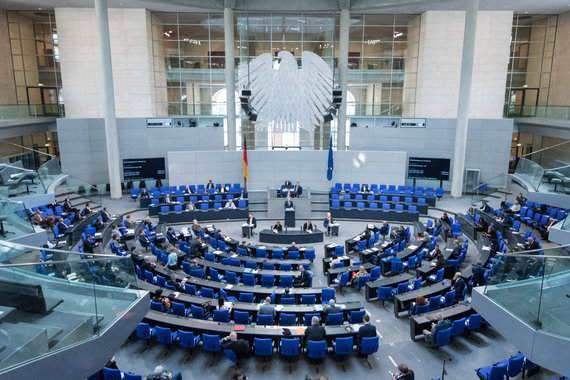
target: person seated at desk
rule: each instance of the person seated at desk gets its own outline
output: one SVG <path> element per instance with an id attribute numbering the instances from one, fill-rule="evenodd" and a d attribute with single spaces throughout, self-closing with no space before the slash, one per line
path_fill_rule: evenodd
<path id="1" fill-rule="evenodd" d="M 64 220 L 61 216 L 58 220 L 57 226 L 59 230 L 60 234 L 64 234 L 69 227 L 64 221 Z"/>
<path id="2" fill-rule="evenodd" d="M 139 235 L 138 238 L 139 243 L 145 248 L 149 246 L 151 242 L 150 241 L 147 236 L 145 230 L 143 229 Z"/>
<path id="3" fill-rule="evenodd" d="M 219 193 L 225 193 L 227 192 L 227 188 L 224 186 L 220 186 L 216 191 Z"/>
<path id="4" fill-rule="evenodd" d="M 281 232 L 282 232 L 282 228 L 283 229 L 281 224 L 280 221 L 276 221 L 275 225 L 272 227 L 272 231 L 276 233 Z"/>
<path id="5" fill-rule="evenodd" d="M 387 221 L 383 220 L 382 223 L 381 227 L 379 229 L 380 235 L 384 237 L 383 238 L 389 234 L 389 226 L 387 222 Z"/>
<path id="6" fill-rule="evenodd" d="M 213 238 L 217 240 L 224 240 L 224 237 L 223 237 L 221 229 L 219 229 L 214 233 Z"/>
<path id="7" fill-rule="evenodd" d="M 216 310 L 222 310 L 220 311 L 227 310 L 231 313 L 233 306 L 233 305 L 230 301 L 230 307 L 226 306 L 225 301 L 223 297 L 219 297 L 218 300 L 217 307 L 216 305 Z"/>
<path id="8" fill-rule="evenodd" d="M 481 262 L 479 259 L 472 267 L 472 279 L 473 287 L 475 287 L 485 285 L 486 282 L 485 277 L 485 267 L 484 269 Z"/>
<path id="9" fill-rule="evenodd" d="M 454 241 L 454 245 L 453 250 L 449 258 L 450 259 L 457 259 L 460 255 L 462 251 L 463 247 L 462 244 L 459 243 L 459 240 L 455 239 Z"/>
<path id="10" fill-rule="evenodd" d="M 248 248 L 247 243 L 244 239 L 238 246 L 238 248 L 240 248 L 245 249 L 249 256 L 249 246 Z"/>
<path id="11" fill-rule="evenodd" d="M 311 279 L 309 273 L 305 270 L 303 265 L 299 265 L 299 274 L 295 275 L 294 277 L 294 281 L 293 286 L 296 287 L 309 287 Z M 290 251 L 292 247 L 288 250 Z"/>
<path id="12" fill-rule="evenodd" d="M 215 189 L 215 185 L 213 184 L 212 180 L 209 180 L 206 186 L 206 190 L 211 189 Z"/>
<path id="13" fill-rule="evenodd" d="M 146 271 L 152 272 L 156 265 L 153 261 L 152 263 L 149 256 L 145 256 L 143 263 L 141 265 L 141 271 L 144 273 Z"/>
<path id="14" fill-rule="evenodd" d="M 143 188 L 140 193 L 140 198 L 149 198 L 150 196 L 147 190 Z"/>
<path id="15" fill-rule="evenodd" d="M 305 331 L 304 340 L 304 345 L 307 346 L 309 341 L 326 341 L 326 332 L 325 327 L 320 325 L 320 320 L 318 316 L 313 316 L 311 320 L 311 326 L 307 327 Z"/>
<path id="16" fill-rule="evenodd" d="M 369 314 L 365 314 L 363 317 L 363 324 L 359 329 L 357 337 L 358 346 L 360 347 L 361 346 L 362 338 L 373 337 L 377 336 L 377 331 L 375 326 L 370 323 L 370 318 Z"/>
<path id="17" fill-rule="evenodd" d="M 102 218 L 104 223 L 108 222 L 112 217 L 110 213 L 108 211 L 107 207 L 104 207 L 102 212 L 101 215 Z M 128 214 L 127 217 L 130 221 L 130 214 Z"/>
<path id="18" fill-rule="evenodd" d="M 448 320 L 444 320 L 442 313 L 436 313 L 436 323 L 432 323 L 431 327 L 432 327 L 431 331 L 429 330 L 423 330 L 424 337 L 426 341 L 431 347 L 435 346 L 437 339 L 437 334 L 441 331 L 447 329 L 451 327 L 451 322 Z"/>
<path id="19" fill-rule="evenodd" d="M 487 231 L 487 232 L 483 234 L 491 239 L 489 240 L 493 240 L 498 238 L 497 232 L 495 230 L 493 226 L 488 226 Z"/>
<path id="20" fill-rule="evenodd" d="M 294 196 L 299 197 L 303 194 L 302 193 L 303 190 L 299 182 L 296 182 L 295 187 L 294 185 L 293 192 Z"/>
<path id="21" fill-rule="evenodd" d="M 187 205 L 187 210 L 191 211 L 195 211 L 196 210 L 196 206 L 194 205 L 193 201 L 190 201 Z"/>
<path id="22" fill-rule="evenodd" d="M 426 231 L 431 234 L 435 232 L 438 228 L 442 227 L 442 220 L 441 222 L 440 218 L 436 218 L 433 226 L 431 227 L 426 227 Z"/>
<path id="23" fill-rule="evenodd" d="M 359 271 L 355 273 L 354 274 L 351 279 L 351 285 L 352 287 L 356 286 L 357 283 L 359 278 L 360 277 L 368 275 L 368 273 L 362 264 L 361 266 L 360 264 Z"/>
<path id="24" fill-rule="evenodd" d="M 170 299 L 166 297 L 163 296 L 163 290 L 164 289 L 160 288 L 154 292 L 154 296 L 152 299 L 153 302 L 156 302 L 161 304 L 164 312 L 168 311 L 171 307 Z"/>
<path id="25" fill-rule="evenodd" d="M 238 359 L 243 359 L 249 357 L 251 351 L 249 343 L 247 340 L 237 338 L 237 333 L 234 331 L 232 331 L 229 336 L 222 339 L 220 344 L 222 351 L 227 349 L 232 350 Z"/>
<path id="26" fill-rule="evenodd" d="M 234 205 L 232 198 L 231 200 L 230 198 L 224 207 L 224 209 L 236 209 L 235 203 Z"/>
<path id="27" fill-rule="evenodd" d="M 540 248 L 538 243 L 536 242 L 532 236 L 527 237 L 527 241 L 524 245 L 523 250 L 526 251 L 537 250 Z"/>
<path id="28" fill-rule="evenodd" d="M 290 197 L 288 195 L 287 199 L 284 204 L 284 208 L 287 210 L 288 209 L 293 209 L 294 207 L 294 206 L 293 202 L 292 202 Z"/>
<path id="29" fill-rule="evenodd" d="M 516 197 L 516 201 L 520 204 L 519 205 L 525 204 L 524 203 L 526 199 L 522 194 L 523 193 L 518 193 L 520 194 Z"/>
<path id="30" fill-rule="evenodd" d="M 169 252 L 168 257 L 167 263 L 166 265 L 169 269 L 174 270 L 178 269 L 178 256 L 174 248 L 175 247 L 169 247 L 168 252 Z"/>
<path id="31" fill-rule="evenodd" d="M 173 201 L 171 199 L 170 194 L 166 194 L 165 197 L 163 204 L 164 203 L 173 203 Z"/>
<path id="32" fill-rule="evenodd" d="M 393 229 L 392 234 L 391 232 L 391 237 L 394 243 L 394 244 L 398 244 L 402 241 L 405 240 L 405 236 L 406 230 L 402 228 L 404 227 L 402 226 L 401 225 L 399 229 Z"/>
<path id="33" fill-rule="evenodd" d="M 497 219 L 497 221 L 502 223 L 504 226 L 508 227 L 512 227 L 514 222 L 513 218 L 510 214 L 506 212 L 502 212 L 500 218 Z"/>
<path id="34" fill-rule="evenodd" d="M 368 184 L 362 184 L 360 190 L 360 192 L 370 192 L 370 190 L 368 186 L 366 185 Z"/>
<path id="35" fill-rule="evenodd" d="M 425 256 L 427 256 L 429 260 L 433 260 L 438 254 L 441 254 L 441 250 L 440 249 L 439 244 L 437 244 L 433 247 L 435 248 Z"/>
<path id="36" fill-rule="evenodd" d="M 239 198 L 239 200 L 244 200 L 246 199 L 244 190 L 241 190 Z"/>
<path id="37" fill-rule="evenodd" d="M 198 256 L 202 256 L 207 252 L 207 248 L 205 248 L 201 238 L 197 236 L 197 238 L 190 241 L 190 249 L 191 255 Z"/>
<path id="38" fill-rule="evenodd" d="M 292 184 L 292 183 L 289 178 L 287 178 L 284 184 L 284 187 L 290 188 Z"/>
<path id="39" fill-rule="evenodd" d="M 53 224 L 53 220 L 49 220 L 48 218 L 43 218 L 43 217 L 40 210 L 36 210 L 33 214 L 32 217 L 33 223 L 38 226 L 40 226 L 45 229 L 50 228 L 52 228 Z"/>
<path id="40" fill-rule="evenodd" d="M 442 217 L 440 218 L 442 222 L 444 222 L 448 224 L 449 225 L 451 225 L 451 221 L 447 213 L 445 211 L 442 215 Z"/>
<path id="41" fill-rule="evenodd" d="M 85 206 L 81 213 L 84 216 L 86 216 L 92 212 L 92 210 L 91 210 L 89 202 L 88 201 L 85 205 Z"/>
<path id="42" fill-rule="evenodd" d="M 323 224 L 324 228 L 328 231 L 326 233 L 327 237 L 330 233 L 329 228 L 330 225 L 334 224 L 334 221 L 330 212 L 328 212 L 324 219 Z"/>
<path id="43" fill-rule="evenodd" d="M 63 211 L 67 213 L 77 213 L 78 209 L 72 206 L 70 199 L 67 197 L 64 202 L 63 207 Z"/>
<path id="44" fill-rule="evenodd" d="M 333 314 L 340 313 L 343 311 L 339 308 L 341 307 L 336 306 L 336 302 L 335 299 L 331 299 L 328 304 L 325 304 L 323 310 L 323 320 L 326 322 L 327 319 L 329 314 Z"/>
<path id="45" fill-rule="evenodd" d="M 482 200 L 482 205 L 478 209 L 484 212 L 490 212 L 491 210 L 490 206 L 489 206 L 485 200 Z"/>
<path id="46" fill-rule="evenodd" d="M 453 279 L 451 280 L 451 284 L 453 288 L 455 291 L 455 300 L 458 301 L 462 296 L 466 285 L 465 281 L 462 277 L 460 272 L 456 272 L 454 275 Z"/>
<path id="47" fill-rule="evenodd" d="M 259 308 L 258 314 L 267 315 L 271 315 L 275 318 L 275 306 L 271 304 L 271 297 L 267 296 L 264 301 Z"/>
<path id="48" fill-rule="evenodd" d="M 475 225 L 474 229 L 477 231 L 479 231 L 483 232 L 487 231 L 489 226 L 487 222 L 484 217 L 480 217 L 479 222 Z"/>
<path id="49" fill-rule="evenodd" d="M 554 218 L 550 217 L 545 224 L 540 225 L 538 229 L 543 239 L 544 239 L 548 240 L 549 236 L 549 231 L 552 226 L 556 224 L 556 222 Z"/>
<path id="50" fill-rule="evenodd" d="M 182 376 L 181 372 L 178 372 L 174 373 L 171 371 L 169 371 L 159 364 L 158 366 L 156 366 L 152 374 L 149 375 L 145 378 L 148 380 L 182 380 Z"/>
<path id="51" fill-rule="evenodd" d="M 175 233 L 173 227 L 168 227 L 166 235 L 166 237 L 169 243 L 173 245 L 178 243 L 178 238 L 177 238 Z"/>
<path id="52" fill-rule="evenodd" d="M 113 228 L 111 232 L 111 238 L 120 239 L 122 236 L 122 234 L 120 230 L 118 225 L 113 225 Z"/>
<path id="53" fill-rule="evenodd" d="M 331 260 L 329 264 L 330 269 L 331 268 L 334 268 L 334 265 L 341 262 L 341 260 L 337 255 L 333 253 Z"/>
<path id="54" fill-rule="evenodd" d="M 473 207 L 470 207 L 468 210 L 466 215 L 469 219 L 474 220 L 474 211 Z"/>
<path id="55" fill-rule="evenodd" d="M 303 231 L 305 232 L 309 232 L 310 233 L 314 232 L 314 229 L 312 224 L 310 220 L 305 223 L 304 223 L 303 227 Z"/>
<path id="56" fill-rule="evenodd" d="M 194 191 L 187 185 L 183 191 L 183 194 L 194 194 Z"/>
<path id="57" fill-rule="evenodd" d="M 505 210 L 506 212 L 511 213 L 515 213 L 515 214 L 520 212 L 521 206 L 520 204 L 516 199 L 513 204 L 509 209 Z"/>
<path id="58" fill-rule="evenodd" d="M 94 242 L 92 237 L 90 234 L 86 234 L 86 239 L 83 245 L 84 254 L 85 253 L 94 253 L 95 248 L 98 247 L 98 243 Z"/>
<path id="59" fill-rule="evenodd" d="M 152 224 L 151 218 L 148 215 L 143 222 L 143 227 L 147 227 L 149 230 L 150 231 L 154 231 L 154 228 Z"/>
<path id="60" fill-rule="evenodd" d="M 288 252 L 293 251 L 299 251 L 298 247 L 297 247 L 295 242 L 292 242 L 290 247 L 288 248 Z"/>
<path id="61" fill-rule="evenodd" d="M 166 284 L 173 287 L 179 292 L 184 292 L 184 284 L 187 282 L 188 278 L 186 278 L 179 282 L 177 281 L 177 277 L 176 273 L 172 273 L 168 278 L 166 282 Z"/>
<path id="62" fill-rule="evenodd" d="M 446 261 L 438 246 L 437 247 L 437 252 L 433 260 L 431 260 L 430 265 L 430 267 L 438 269 L 438 270 L 444 267 L 446 262 Z"/>
<path id="63" fill-rule="evenodd" d="M 412 303 L 409 312 L 410 315 L 415 315 L 416 313 L 416 308 L 419 306 L 424 306 L 428 304 L 428 303 L 423 295 L 419 295 L 415 297 L 415 301 L 413 302 Z"/>

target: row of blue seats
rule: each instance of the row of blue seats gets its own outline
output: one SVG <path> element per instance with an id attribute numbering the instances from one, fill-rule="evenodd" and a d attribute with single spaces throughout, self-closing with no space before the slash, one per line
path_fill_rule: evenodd
<path id="1" fill-rule="evenodd" d="M 438 349 L 449 344 L 453 338 L 462 335 L 467 329 L 468 333 L 475 330 L 479 330 L 481 327 L 486 325 L 486 323 L 483 319 L 480 314 L 473 314 L 468 317 L 464 317 L 460 319 L 452 321 L 451 327 L 439 331 L 436 336 L 435 348 Z"/>
<path id="2" fill-rule="evenodd" d="M 220 335 L 216 335 L 203 333 L 202 336 L 196 335 L 192 332 L 178 330 L 174 332 L 167 328 L 157 326 L 153 328 L 149 324 L 141 323 L 136 330 L 136 336 L 144 340 L 149 341 L 156 336 L 156 342 L 170 346 L 177 341 L 180 347 L 191 349 L 198 347 L 200 340 L 204 341 L 202 347 L 205 351 L 215 353 L 221 351 L 221 340 Z M 286 338 L 284 337 L 280 339 L 280 354 L 287 357 L 298 357 L 302 351 L 300 338 Z M 272 356 L 274 349 L 274 341 L 270 338 L 254 338 L 253 345 L 253 351 L 255 355 L 265 357 Z M 322 359 L 326 357 L 328 349 L 326 341 L 307 341 L 307 357 L 314 359 Z M 339 338 L 334 339 L 332 346 L 335 355 L 349 355 L 353 353 L 354 341 L 353 337 Z M 370 355 L 378 352 L 379 342 L 379 336 L 363 338 L 358 351 L 361 355 Z M 227 358 L 237 364 L 237 358 L 234 352 L 230 350 L 224 350 Z"/>
<path id="3" fill-rule="evenodd" d="M 487 380 L 502 380 L 506 377 L 507 378 L 515 377 L 521 374 L 524 379 L 525 375 L 525 371 L 530 371 L 538 367 L 520 352 L 507 359 L 498 362 L 491 365 L 475 369 L 476 374 L 480 379 Z M 566 377 L 562 376 L 557 379 L 552 380 L 567 379 Z"/>
<path id="4" fill-rule="evenodd" d="M 180 195 L 184 194 L 187 186 L 183 185 L 177 187 L 173 186 L 168 187 L 164 186 L 159 188 L 157 187 L 134 189 L 130 190 L 131 194 L 131 198 L 137 198 L 144 190 L 148 192 L 150 196 L 154 197 L 158 197 L 163 196 L 167 194 L 174 195 Z M 214 193 L 223 186 L 220 184 L 216 184 L 214 189 L 206 189 L 204 185 L 188 185 L 188 188 L 192 190 L 193 193 L 201 194 L 206 193 Z M 224 186 L 227 192 L 239 193 L 242 191 L 246 191 L 245 187 L 241 187 L 241 185 L 237 183 L 235 184 L 226 183 Z"/>
<path id="5" fill-rule="evenodd" d="M 549 206 L 546 207 L 546 212 L 549 216 L 554 218 L 558 221 L 563 220 L 568 215 L 569 209 L 567 208 L 560 208 Z M 541 208 L 542 204 L 538 202 L 534 202 L 527 200 L 520 206 L 528 209 Z M 511 206 L 510 202 L 507 202 L 507 206 Z"/>
<path id="6" fill-rule="evenodd" d="M 356 204 L 350 201 L 345 201 L 342 205 L 343 208 L 354 208 L 363 209 L 367 208 L 374 209 L 378 209 L 379 204 L 375 202 L 366 203 L 364 202 L 356 202 Z M 385 210 L 389 210 L 391 209 L 399 211 L 417 212 L 417 205 L 405 205 L 408 207 L 404 210 L 404 204 L 395 204 L 394 208 L 391 207 L 392 205 L 388 203 L 381 204 L 381 209 Z M 341 204 L 339 200 L 334 200 L 330 203 L 332 208 L 341 208 Z"/>
<path id="7" fill-rule="evenodd" d="M 377 193 L 395 194 L 424 195 L 432 197 L 436 196 L 440 199 L 444 194 L 443 188 L 424 187 L 420 186 L 416 187 L 412 186 L 392 185 L 363 184 L 355 183 L 351 185 L 350 183 L 344 183 L 344 187 L 342 183 L 336 183 L 335 186 L 330 188 L 330 193 L 347 192 L 357 193 L 360 192 L 363 185 L 366 185 L 370 192 Z"/>
<path id="8" fill-rule="evenodd" d="M 419 197 L 415 203 L 412 197 L 391 196 L 389 199 L 387 195 L 381 195 L 378 200 L 381 202 L 398 202 L 411 203 L 426 204 L 426 199 Z M 360 201 L 364 200 L 373 201 L 377 200 L 375 195 L 366 195 L 366 199 L 364 194 L 351 195 L 351 194 L 342 194 L 342 200 L 347 201 L 353 200 Z M 340 200 L 340 194 L 336 193 L 331 194 L 331 200 Z"/>
<path id="9" fill-rule="evenodd" d="M 212 209 L 222 209 L 224 205 L 220 202 L 216 202 L 212 204 L 212 207 L 210 207 L 210 202 L 204 201 L 206 202 L 198 202 L 196 205 L 197 208 L 201 210 Z M 236 203 L 236 208 L 244 209 L 247 208 L 247 200 L 239 200 L 237 204 Z M 186 209 L 186 204 L 175 204 L 172 211 L 182 211 Z M 171 211 L 169 206 L 160 206 L 160 213 L 167 213 Z M 158 204 L 157 202 L 150 204 Z"/>

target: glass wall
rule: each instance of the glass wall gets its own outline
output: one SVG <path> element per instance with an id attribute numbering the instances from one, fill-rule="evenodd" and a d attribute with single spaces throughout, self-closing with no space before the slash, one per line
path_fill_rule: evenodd
<path id="1" fill-rule="evenodd" d="M 156 97 L 158 116 L 183 115 L 225 115 L 225 74 L 224 25 L 222 13 L 152 13 L 152 26 Z M 414 115 L 420 20 L 420 15 L 369 15 L 353 14 L 350 21 L 348 94 L 346 94 L 349 115 L 395 115 L 410 116 Z M 261 54 L 268 53 L 275 57 L 281 51 L 289 51 L 300 61 L 302 51 L 310 51 L 320 56 L 334 70 L 335 86 L 338 85 L 338 57 L 339 13 L 243 13 L 237 12 L 234 21 L 236 71 L 247 70 L 248 62 Z M 241 147 L 246 140 L 248 149 L 327 149 L 330 135 L 336 146 L 336 120 L 316 128 L 314 132 L 301 131 L 285 133 L 271 130 L 256 131 L 254 124 L 243 115 L 237 122 L 236 144 Z M 238 106 L 236 114 L 241 112 Z"/>
<path id="2" fill-rule="evenodd" d="M 511 39 L 510 57 L 508 70 L 505 99 L 505 117 L 535 116 L 536 111 L 547 105 L 548 100 L 558 16 L 554 15 L 537 15 L 520 14 L 514 15 Z"/>
<path id="3" fill-rule="evenodd" d="M 63 98 L 61 91 L 61 81 L 57 32 L 54 11 L 40 11 L 7 11 L 10 44 L 17 96 L 17 105 L 30 105 L 30 112 L 35 115 L 58 116 L 62 113 Z"/>

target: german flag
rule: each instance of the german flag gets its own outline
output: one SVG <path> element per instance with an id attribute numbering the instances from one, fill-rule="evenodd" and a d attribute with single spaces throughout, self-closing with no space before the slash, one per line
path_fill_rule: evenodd
<path id="1" fill-rule="evenodd" d="M 247 151 L 246 142 L 244 138 L 243 158 L 242 162 L 243 170 L 243 176 L 246 182 L 248 179 L 248 166 Z"/>

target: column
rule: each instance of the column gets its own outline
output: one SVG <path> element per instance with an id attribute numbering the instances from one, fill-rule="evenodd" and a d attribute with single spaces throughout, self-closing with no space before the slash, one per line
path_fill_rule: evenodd
<path id="1" fill-rule="evenodd" d="M 231 151 L 236 149 L 236 121 L 235 98 L 235 70 L 234 47 L 234 13 L 232 8 L 224 8 L 224 28 L 225 50 L 225 71 L 226 91 L 227 113 L 228 141 L 228 149 Z"/>
<path id="2" fill-rule="evenodd" d="M 119 160 L 119 146 L 117 124 L 115 108 L 115 102 L 112 71 L 110 40 L 108 19 L 107 0 L 95 0 L 95 9 L 99 38 L 100 42 L 99 45 L 102 73 L 103 92 L 104 104 L 104 113 L 105 131 L 107 155 L 109 180 L 112 199 L 120 199 L 122 195 Z"/>
<path id="3" fill-rule="evenodd" d="M 339 59 L 338 63 L 339 71 L 339 84 L 342 91 L 342 102 L 339 110 L 338 117 L 337 150 L 346 150 L 346 132 L 347 110 L 347 86 L 348 64 L 348 46 L 349 36 L 350 14 L 348 9 L 342 9 L 340 12 L 340 24 L 339 47 Z"/>
<path id="4" fill-rule="evenodd" d="M 477 19 L 478 8 L 479 0 L 468 0 L 465 18 L 465 23 L 460 82 L 458 104 L 457 122 L 454 147 L 451 196 L 456 198 L 462 196 L 465 165 L 465 153 L 467 142 L 467 137 L 470 96 L 473 72 L 473 68 Z"/>

